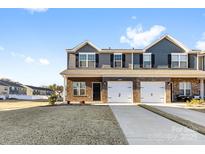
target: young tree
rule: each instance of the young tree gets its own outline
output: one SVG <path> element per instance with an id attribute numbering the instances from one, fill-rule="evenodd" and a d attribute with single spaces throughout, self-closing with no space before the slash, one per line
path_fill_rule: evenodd
<path id="1" fill-rule="evenodd" d="M 57 97 L 61 97 L 61 95 L 63 91 L 63 86 L 58 85 L 54 84 L 53 85 L 49 85 L 49 89 L 50 89 L 57 95 L 59 96 Z"/>

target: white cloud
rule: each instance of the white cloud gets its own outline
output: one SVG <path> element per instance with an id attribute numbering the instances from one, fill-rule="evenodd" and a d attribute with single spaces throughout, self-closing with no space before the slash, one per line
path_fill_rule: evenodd
<path id="1" fill-rule="evenodd" d="M 196 42 L 196 47 L 195 45 L 196 48 L 201 50 L 205 50 L 205 31 L 202 35 L 201 39 L 200 40 Z"/>
<path id="2" fill-rule="evenodd" d="M 10 54 L 12 54 L 10 55 L 16 58 L 22 59 L 23 61 L 27 63 L 31 63 L 35 62 L 35 60 L 29 56 L 26 56 L 23 54 L 15 52 L 11 52 Z"/>
<path id="3" fill-rule="evenodd" d="M 50 63 L 47 59 L 43 58 L 40 58 L 39 60 L 40 64 L 45 65 L 49 65 Z"/>
<path id="4" fill-rule="evenodd" d="M 26 8 L 24 9 L 28 11 L 32 14 L 34 14 L 36 12 L 37 13 L 41 13 L 49 11 L 48 10 L 48 8 Z"/>
<path id="5" fill-rule="evenodd" d="M 125 36 L 121 36 L 120 41 L 122 43 L 127 43 L 132 47 L 137 48 L 141 48 L 146 46 L 156 39 L 157 37 L 163 33 L 166 29 L 165 27 L 160 25 L 156 25 L 152 26 L 149 30 L 144 31 L 142 25 L 138 25 L 138 26 L 131 28 L 133 27 L 128 27 L 126 31 L 126 35 Z"/>
<path id="6" fill-rule="evenodd" d="M 35 60 L 29 56 L 25 58 L 25 62 L 28 63 L 33 63 Z"/>
<path id="7" fill-rule="evenodd" d="M 136 16 L 132 16 L 131 19 L 136 20 Z"/>
<path id="8" fill-rule="evenodd" d="M 4 51 L 6 49 L 4 47 L 0 46 L 0 51 Z"/>

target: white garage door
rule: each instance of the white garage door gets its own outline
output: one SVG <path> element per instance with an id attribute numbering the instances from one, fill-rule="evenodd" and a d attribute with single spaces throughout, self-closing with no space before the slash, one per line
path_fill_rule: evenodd
<path id="1" fill-rule="evenodd" d="M 114 102 L 119 103 L 119 102 L 126 103 L 132 103 L 133 101 L 132 96 L 133 98 L 133 88 L 132 81 L 109 81 L 108 84 L 108 102 L 111 103 L 116 103 Z"/>
<path id="2" fill-rule="evenodd" d="M 148 103 L 164 103 L 166 101 L 165 98 L 165 82 L 141 82 L 141 102 Z"/>

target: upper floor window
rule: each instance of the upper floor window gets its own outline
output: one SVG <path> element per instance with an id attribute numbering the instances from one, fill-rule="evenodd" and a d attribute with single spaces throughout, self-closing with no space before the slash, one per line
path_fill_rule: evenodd
<path id="1" fill-rule="evenodd" d="M 171 57 L 172 65 L 171 63 L 172 68 L 187 68 L 188 66 L 188 55 L 185 53 L 172 53 Z"/>
<path id="2" fill-rule="evenodd" d="M 122 53 L 114 53 L 114 67 L 119 68 L 123 67 L 122 66 Z"/>
<path id="3" fill-rule="evenodd" d="M 143 53 L 143 68 L 151 68 L 151 53 Z"/>
<path id="4" fill-rule="evenodd" d="M 180 95 L 189 96 L 191 95 L 191 83 L 189 82 L 179 82 L 179 91 Z"/>
<path id="5" fill-rule="evenodd" d="M 96 58 L 95 53 L 79 53 L 79 67 L 85 67 L 94 68 L 95 66 L 95 62 L 96 64 L 95 60 L 96 62 L 95 56 Z"/>

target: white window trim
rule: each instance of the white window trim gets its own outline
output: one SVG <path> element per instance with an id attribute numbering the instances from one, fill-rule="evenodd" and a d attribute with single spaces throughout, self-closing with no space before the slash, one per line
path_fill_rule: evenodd
<path id="1" fill-rule="evenodd" d="M 152 66 L 152 55 L 151 57 L 152 53 L 143 53 L 143 68 L 148 68 L 144 66 L 144 61 L 145 63 L 144 56 L 145 55 L 150 55 L 150 64 L 149 68 L 153 67 Z M 147 60 L 146 62 L 148 62 Z"/>
<path id="2" fill-rule="evenodd" d="M 114 68 L 122 68 L 122 60 L 123 56 L 122 58 L 122 53 L 114 53 L 113 58 L 113 64 Z M 116 61 L 119 62 L 120 61 L 121 62 L 121 66 L 120 67 L 116 67 L 115 64 L 116 60 L 115 59 L 115 55 L 121 55 L 121 61 L 119 60 Z"/>
<path id="3" fill-rule="evenodd" d="M 97 55 L 94 53 L 79 53 L 79 61 L 78 59 L 79 63 L 79 67 L 82 68 L 88 68 L 88 64 L 89 60 L 88 59 L 88 55 Z M 86 55 L 86 61 L 85 59 L 86 65 L 85 67 L 80 66 L 80 55 Z M 96 67 L 96 59 L 95 57 L 94 68 Z"/>
<path id="4" fill-rule="evenodd" d="M 74 88 L 72 83 L 72 93 L 73 93 L 73 96 L 86 96 L 86 82 L 80 81 L 78 82 L 78 81 L 76 83 L 85 83 L 85 88 L 80 88 L 79 86 L 78 88 Z M 84 89 L 85 90 L 85 94 L 84 95 L 76 95 L 74 94 L 74 89 L 77 89 L 77 91 L 79 90 L 80 91 L 80 89 Z M 74 83 L 74 82 L 73 83 Z M 80 93 L 79 93 L 80 94 Z"/>
<path id="5" fill-rule="evenodd" d="M 184 96 L 187 96 L 186 91 L 187 89 L 190 90 L 190 95 L 192 95 L 192 87 L 191 82 L 179 82 L 179 90 L 183 90 L 184 92 Z M 183 83 L 183 87 L 185 88 L 181 89 L 180 88 L 180 83 Z M 187 83 L 190 83 L 190 89 L 187 88 Z"/>
<path id="6" fill-rule="evenodd" d="M 187 56 L 186 64 L 186 68 L 188 68 L 188 54 L 186 53 L 171 53 L 171 68 L 181 68 L 181 56 L 183 55 Z M 174 67 L 172 66 L 172 62 L 176 62 L 175 61 L 172 60 L 172 56 L 175 56 L 173 55 L 179 56 L 179 60 L 177 62 L 179 62 L 179 63 L 178 67 Z"/>

